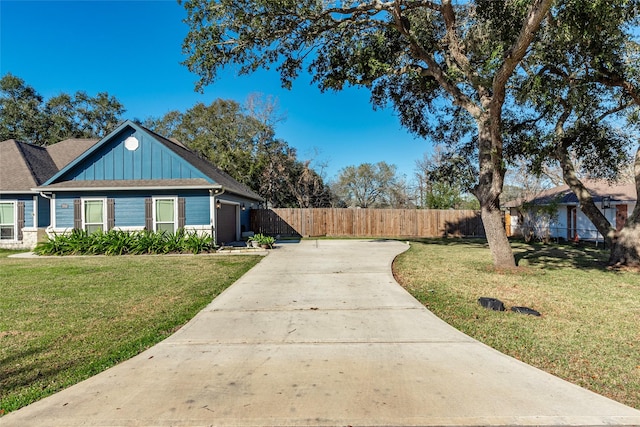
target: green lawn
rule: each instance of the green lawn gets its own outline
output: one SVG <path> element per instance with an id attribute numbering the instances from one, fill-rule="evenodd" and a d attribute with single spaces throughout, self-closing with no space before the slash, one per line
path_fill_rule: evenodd
<path id="1" fill-rule="evenodd" d="M 399 282 L 429 309 L 454 327 L 500 351 L 591 390 L 640 410 L 640 273 L 611 271 L 605 268 L 606 253 L 591 247 L 577 247 L 569 245 L 532 245 L 512 243 L 521 268 L 516 271 L 495 271 L 492 267 L 490 254 L 484 242 L 464 240 L 435 240 L 423 242 L 412 242 L 410 250 L 398 257 L 394 264 L 394 273 Z M 497 312 L 482 308 L 476 301 L 481 296 L 499 298 L 509 308 L 513 306 L 526 306 L 542 312 L 542 318 L 510 312 Z"/>
<path id="2" fill-rule="evenodd" d="M 22 259 L 8 258 L 9 251 L 0 251 L 0 414 L 14 410 L 80 381 L 138 353 L 167 337 L 191 318 L 238 278 L 259 261 L 258 256 L 143 256 Z"/>
<path id="3" fill-rule="evenodd" d="M 400 282 L 432 311 L 455 327 L 505 353 L 573 382 L 640 410 L 640 277 L 638 273 L 608 271 L 604 265 L 606 253 L 588 247 L 529 245 L 513 243 L 521 268 L 516 272 L 493 270 L 486 243 L 470 240 L 435 240 L 413 243 L 411 248 L 394 262 L 394 273 Z M 258 261 L 260 257 L 244 256 L 223 257 L 207 256 L 147 256 L 26 259 L 5 258 L 8 252 L 0 253 L 0 413 L 11 411 L 88 377 L 136 354 L 171 334 Z M 476 302 L 480 296 L 499 297 L 508 307 L 519 305 L 533 308 L 544 314 L 540 318 L 507 312 L 495 312 L 481 308 Z"/>

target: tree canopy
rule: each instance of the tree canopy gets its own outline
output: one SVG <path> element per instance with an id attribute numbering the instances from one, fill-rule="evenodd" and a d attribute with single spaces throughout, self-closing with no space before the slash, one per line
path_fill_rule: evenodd
<path id="1" fill-rule="evenodd" d="M 404 0 L 347 2 L 230 0 L 184 0 L 183 4 L 187 12 L 186 23 L 191 27 L 184 43 L 187 67 L 200 76 L 199 89 L 212 82 L 223 67 L 236 65 L 241 74 L 275 65 L 286 88 L 304 68 L 313 76 L 313 81 L 323 90 L 339 90 L 346 85 L 359 85 L 370 89 L 374 106 L 392 105 L 404 126 L 418 135 L 455 139 L 469 134 L 450 124 L 461 123 L 471 124 L 475 133 L 473 146 L 477 156 L 478 173 L 473 192 L 480 202 L 483 221 L 495 265 L 513 267 L 515 262 L 502 222 L 499 199 L 504 181 L 502 110 L 507 96 L 507 83 L 522 60 L 529 52 L 541 23 L 550 12 L 554 0 L 508 1 L 479 0 L 466 2 Z"/>
<path id="2" fill-rule="evenodd" d="M 270 207 L 323 207 L 331 204 L 331 193 L 323 179 L 310 165 L 310 161 L 299 160 L 295 149 L 276 137 L 275 125 L 280 119 L 275 101 L 255 96 L 250 96 L 245 105 L 232 100 L 217 99 L 209 105 L 199 103 L 184 112 L 172 111 L 159 118 L 148 118 L 143 125 L 165 136 L 177 139 L 202 157 L 207 159 L 238 181 L 244 184 L 262 196 Z"/>
<path id="3" fill-rule="evenodd" d="M 123 105 L 114 97 L 105 92 L 98 93 L 95 98 L 80 90 L 73 95 L 63 93 L 46 100 L 22 79 L 9 73 L 0 78 L 0 140 L 13 139 L 38 145 L 49 145 L 68 138 L 100 138 L 108 134 L 121 120 L 122 114 L 126 111 Z"/>
<path id="4" fill-rule="evenodd" d="M 397 175 L 397 169 L 395 165 L 391 165 L 383 161 L 374 164 L 370 163 L 348 166 L 340 170 L 332 189 L 338 199 L 348 207 L 370 208 L 391 207 L 395 208 L 405 207 L 410 203 L 406 194 L 402 180 Z"/>

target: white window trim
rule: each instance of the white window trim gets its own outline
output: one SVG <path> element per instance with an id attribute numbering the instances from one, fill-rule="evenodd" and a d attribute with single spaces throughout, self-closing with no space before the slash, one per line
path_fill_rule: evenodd
<path id="1" fill-rule="evenodd" d="M 82 229 L 86 231 L 87 222 L 85 216 L 85 202 L 90 201 L 101 201 L 103 205 L 102 231 L 105 232 L 107 227 L 107 198 L 81 198 L 81 211 L 82 225 Z M 95 225 L 95 223 L 91 223 L 88 225 Z"/>
<path id="2" fill-rule="evenodd" d="M 0 241 L 5 242 L 17 242 L 18 240 L 18 229 L 17 225 L 18 221 L 17 214 L 17 209 L 18 201 L 16 200 L 0 200 L 0 203 L 9 203 L 13 205 L 13 216 L 14 220 L 12 226 L 13 224 L 13 239 L 4 239 L 0 240 Z M 10 225 L 8 224 L 3 224 L 6 225 Z"/>
<path id="3" fill-rule="evenodd" d="M 176 233 L 178 228 L 178 196 L 153 196 L 152 199 L 152 210 L 153 228 L 154 232 L 157 231 L 157 226 L 158 222 L 156 220 L 157 216 L 156 215 L 156 201 L 161 200 L 172 200 L 174 208 L 174 218 L 173 225 L 174 223 L 174 228 L 173 232 Z"/>
<path id="4" fill-rule="evenodd" d="M 38 228 L 39 223 L 38 212 L 39 207 L 38 204 L 38 196 L 33 196 L 33 208 L 32 215 L 31 215 L 33 220 L 32 227 L 25 227 L 25 229 L 32 229 L 37 230 Z"/>

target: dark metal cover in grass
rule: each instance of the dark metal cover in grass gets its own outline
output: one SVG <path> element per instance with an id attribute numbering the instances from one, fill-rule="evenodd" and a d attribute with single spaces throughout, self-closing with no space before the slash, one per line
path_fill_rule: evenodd
<path id="1" fill-rule="evenodd" d="M 485 297 L 479 297 L 478 302 L 482 307 L 493 310 L 498 311 L 505 311 L 505 307 L 502 301 L 499 300 L 495 298 Z"/>
<path id="2" fill-rule="evenodd" d="M 541 316 L 540 312 L 537 311 L 528 307 L 514 306 L 515 307 L 511 307 L 511 311 L 518 313 L 536 316 Z"/>

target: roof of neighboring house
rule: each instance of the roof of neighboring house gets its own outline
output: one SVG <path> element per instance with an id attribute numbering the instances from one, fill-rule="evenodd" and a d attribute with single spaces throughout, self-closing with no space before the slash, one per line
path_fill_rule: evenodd
<path id="1" fill-rule="evenodd" d="M 69 164 L 81 154 L 86 151 L 98 142 L 100 139 L 67 139 L 46 147 L 57 168 L 57 172 Z"/>
<path id="2" fill-rule="evenodd" d="M 42 183 L 57 172 L 57 168 L 50 156 L 46 148 L 25 143 L 12 139 L 0 142 L 0 191 L 7 192 L 21 192 L 30 193 L 32 188 Z"/>
<path id="3" fill-rule="evenodd" d="M 608 197 L 613 201 L 637 201 L 637 196 L 635 184 L 611 184 L 605 181 L 598 181 L 588 180 L 583 182 L 596 203 L 601 202 L 604 197 Z M 542 192 L 535 197 L 525 202 L 540 205 L 548 204 L 552 202 L 571 205 L 579 203 L 577 197 L 566 184 Z"/>

